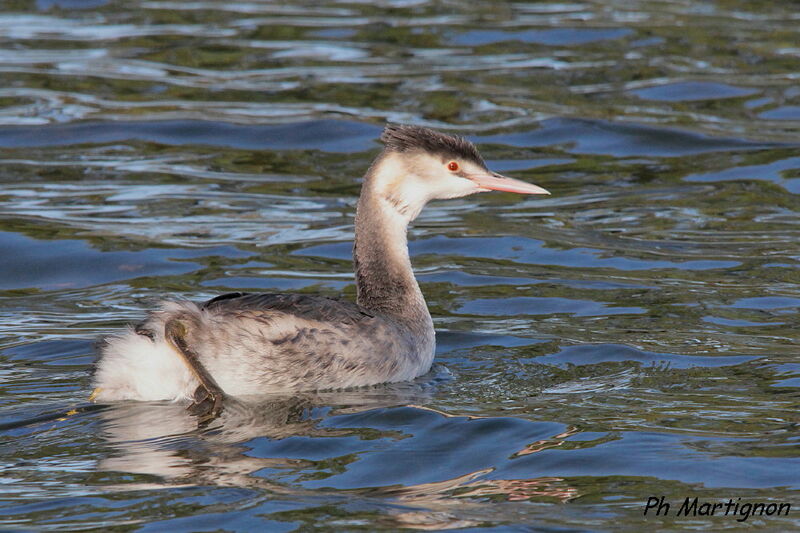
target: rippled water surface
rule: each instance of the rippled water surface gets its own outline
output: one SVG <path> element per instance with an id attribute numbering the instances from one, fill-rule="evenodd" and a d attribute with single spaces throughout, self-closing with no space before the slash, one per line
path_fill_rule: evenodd
<path id="1" fill-rule="evenodd" d="M 800 528 L 800 365 L 798 361 L 800 294 L 800 16 L 795 2 L 687 1 L 467 2 L 390 1 L 273 2 L 42 0 L 2 3 L 0 18 L 0 528 L 19 530 L 253 531 L 483 528 L 501 531 L 550 530 Z M 542 185 L 554 193 L 546 199 L 494 193 L 430 205 L 410 231 L 411 256 L 436 324 L 438 351 L 435 371 L 414 383 L 277 398 L 231 407 L 219 421 L 201 430 L 181 405 L 162 403 L 88 404 L 94 338 L 138 319 L 163 296 L 201 300 L 228 290 L 293 291 L 355 297 L 349 256 L 360 177 L 379 149 L 376 139 L 385 121 L 419 123 L 468 136 L 478 144 L 492 169 Z M 789 516 L 675 516 L 686 496 L 712 502 L 791 503 Z M 669 515 L 642 514 L 650 495 L 673 503 Z"/>

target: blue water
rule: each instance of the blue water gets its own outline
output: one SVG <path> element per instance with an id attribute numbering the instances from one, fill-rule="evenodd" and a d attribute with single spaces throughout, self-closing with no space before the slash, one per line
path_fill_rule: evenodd
<path id="1" fill-rule="evenodd" d="M 738 2 L 466 3 L 402 2 L 285 4 L 68 1 L 11 4 L 0 9 L 0 484 L 0 529 L 19 531 L 372 531 L 381 530 L 558 531 L 800 529 L 800 363 L 797 356 L 800 301 L 800 177 L 796 15 L 790 5 Z M 302 292 L 355 298 L 350 259 L 354 209 L 363 173 L 380 148 L 377 138 L 386 121 L 413 122 L 468 136 L 477 143 L 490 168 L 545 187 L 554 194 L 547 198 L 495 193 L 430 204 L 409 232 L 410 254 L 437 328 L 437 360 L 431 373 L 411 383 L 263 398 L 229 405 L 221 419 L 201 429 L 182 405 L 163 402 L 99 405 L 88 402 L 95 340 L 141 318 L 163 298 L 205 299 L 229 290 Z M 704 503 L 791 503 L 789 515 L 677 515 L 685 498 Z M 672 504 L 668 515 L 645 508 L 651 496 Z"/>

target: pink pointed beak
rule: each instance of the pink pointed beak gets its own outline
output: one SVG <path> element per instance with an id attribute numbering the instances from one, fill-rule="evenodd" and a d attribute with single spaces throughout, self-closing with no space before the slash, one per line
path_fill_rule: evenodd
<path id="1" fill-rule="evenodd" d="M 493 172 L 467 176 L 482 189 L 489 190 L 493 190 L 525 194 L 550 194 L 550 192 L 543 188 L 523 181 L 503 176 Z"/>

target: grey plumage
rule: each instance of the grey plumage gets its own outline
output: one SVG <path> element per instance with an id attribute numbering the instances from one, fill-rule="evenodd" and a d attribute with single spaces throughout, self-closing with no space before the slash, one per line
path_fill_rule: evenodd
<path id="1" fill-rule="evenodd" d="M 202 304 L 202 309 L 217 312 L 225 312 L 232 313 L 267 309 L 292 315 L 299 318 L 322 321 L 355 323 L 367 317 L 376 316 L 357 304 L 328 297 L 300 294 L 262 293 L 249 293 L 233 292 L 216 297 Z"/>
<path id="2" fill-rule="evenodd" d="M 418 342 L 425 334 L 414 326 L 365 309 L 356 304 L 318 296 L 295 294 L 252 294 L 232 293 L 211 300 L 201 305 L 184 302 L 150 314 L 134 331 L 156 344 L 161 341 L 167 321 L 177 319 L 186 325 L 185 343 L 196 352 L 206 369 L 226 392 L 236 395 L 250 395 L 265 391 L 319 390 L 340 388 L 362 384 L 413 379 L 416 375 L 416 369 L 427 357 L 431 346 Z"/>

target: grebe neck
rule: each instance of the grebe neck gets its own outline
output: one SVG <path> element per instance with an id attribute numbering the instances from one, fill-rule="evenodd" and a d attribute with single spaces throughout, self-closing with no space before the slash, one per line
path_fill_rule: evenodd
<path id="1" fill-rule="evenodd" d="M 431 319 L 423 296 L 413 272 L 409 256 L 407 241 L 408 224 L 417 213 L 409 213 L 370 180 L 370 169 L 364 183 L 357 207 L 355 226 L 355 240 L 353 252 L 358 304 L 368 309 L 403 318 L 430 323 Z"/>

